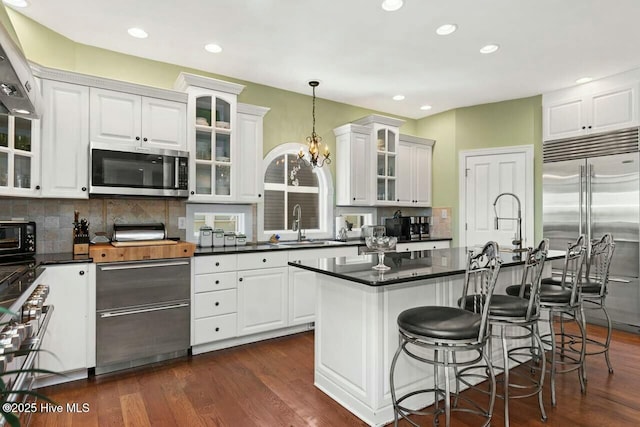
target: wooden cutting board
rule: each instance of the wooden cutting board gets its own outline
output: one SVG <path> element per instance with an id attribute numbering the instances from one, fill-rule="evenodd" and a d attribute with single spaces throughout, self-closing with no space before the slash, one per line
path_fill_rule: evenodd
<path id="1" fill-rule="evenodd" d="M 193 256 L 196 246 L 194 243 L 181 241 L 179 242 L 171 241 L 173 244 L 159 244 L 140 246 L 129 246 L 115 247 L 110 243 L 90 245 L 89 254 L 94 263 L 125 261 L 134 261 L 160 259 L 188 257 Z"/>
<path id="2" fill-rule="evenodd" d="M 172 240 L 145 240 L 143 241 L 127 241 L 119 242 L 117 241 L 111 242 L 111 245 L 115 247 L 128 247 L 143 246 L 166 245 L 174 245 L 179 242 Z"/>

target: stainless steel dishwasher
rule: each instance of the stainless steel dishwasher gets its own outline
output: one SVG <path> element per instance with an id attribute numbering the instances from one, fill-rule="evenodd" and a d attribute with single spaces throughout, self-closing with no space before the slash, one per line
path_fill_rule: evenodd
<path id="1" fill-rule="evenodd" d="M 108 263 L 98 265 L 96 275 L 96 375 L 186 355 L 190 344 L 190 259 L 162 259 L 164 260 Z"/>

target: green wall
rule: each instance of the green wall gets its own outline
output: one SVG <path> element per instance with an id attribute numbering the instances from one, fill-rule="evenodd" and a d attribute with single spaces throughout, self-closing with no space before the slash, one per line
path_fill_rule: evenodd
<path id="1" fill-rule="evenodd" d="M 418 121 L 416 128 L 418 134 L 433 138 L 437 141 L 434 147 L 433 186 L 433 206 L 451 206 L 453 210 L 453 222 L 454 244 L 458 244 L 459 205 L 458 152 L 482 148 L 524 145 L 534 145 L 534 229 L 536 241 L 542 237 L 541 210 L 542 190 L 541 186 L 542 166 L 542 96 L 532 97 L 462 108 L 427 117 Z"/>
<path id="2" fill-rule="evenodd" d="M 180 71 L 188 72 L 242 84 L 247 86 L 239 96 L 240 102 L 263 106 L 271 108 L 264 121 L 264 154 L 283 142 L 304 142 L 311 131 L 311 97 L 214 73 L 141 58 L 76 43 L 12 10 L 7 10 L 28 59 L 44 66 L 163 88 L 171 88 Z M 436 140 L 433 157 L 433 207 L 453 207 L 453 222 L 454 245 L 458 239 L 458 154 L 460 150 L 528 144 L 535 145 L 535 239 L 541 238 L 541 125 L 541 96 L 527 98 L 455 109 L 418 120 L 398 117 L 407 121 L 401 128 L 402 133 Z M 390 115 L 384 112 L 375 111 L 318 98 L 316 108 L 316 131 L 335 153 L 335 138 L 331 129 L 373 113 Z M 335 162 L 331 166 L 335 184 Z M 322 86 L 316 91 L 322 97 Z"/>

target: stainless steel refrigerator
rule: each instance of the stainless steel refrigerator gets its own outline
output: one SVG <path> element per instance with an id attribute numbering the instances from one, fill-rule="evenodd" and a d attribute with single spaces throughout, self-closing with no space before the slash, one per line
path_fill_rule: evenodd
<path id="1" fill-rule="evenodd" d="M 606 232 L 612 233 L 616 246 L 610 271 L 609 292 L 606 305 L 616 328 L 640 332 L 640 287 L 638 278 L 640 265 L 639 243 L 640 231 L 640 162 L 638 142 L 638 127 L 626 130 L 555 141 L 548 141 L 544 143 L 543 186 L 543 235 L 550 239 L 550 248 L 565 250 L 569 241 L 574 241 L 579 234 L 585 234 L 589 240 L 599 238 Z M 602 311 L 587 312 L 587 320 L 596 323 L 603 323 Z M 562 269 L 562 263 L 557 260 L 552 266 L 557 273 Z"/>

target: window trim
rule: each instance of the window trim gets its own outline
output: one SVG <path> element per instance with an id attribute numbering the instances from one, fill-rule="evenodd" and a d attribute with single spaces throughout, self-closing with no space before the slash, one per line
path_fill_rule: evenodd
<path id="1" fill-rule="evenodd" d="M 314 168 L 312 172 L 316 174 L 318 181 L 319 212 L 319 230 L 304 231 L 307 238 L 322 239 L 333 238 L 333 210 L 334 190 L 330 168 L 327 166 L 320 168 Z M 264 184 L 264 175 L 269 164 L 278 157 L 287 154 L 297 154 L 301 149 L 306 150 L 307 146 L 303 144 L 294 142 L 290 142 L 279 145 L 275 147 L 265 155 L 263 162 L 262 175 L 262 181 Z M 264 198 L 257 205 L 257 222 L 258 228 L 257 232 L 258 240 L 264 241 L 268 241 L 272 233 L 271 231 L 265 233 L 264 226 Z M 280 241 L 293 240 L 297 239 L 297 233 L 289 229 L 277 232 L 280 236 Z"/>

